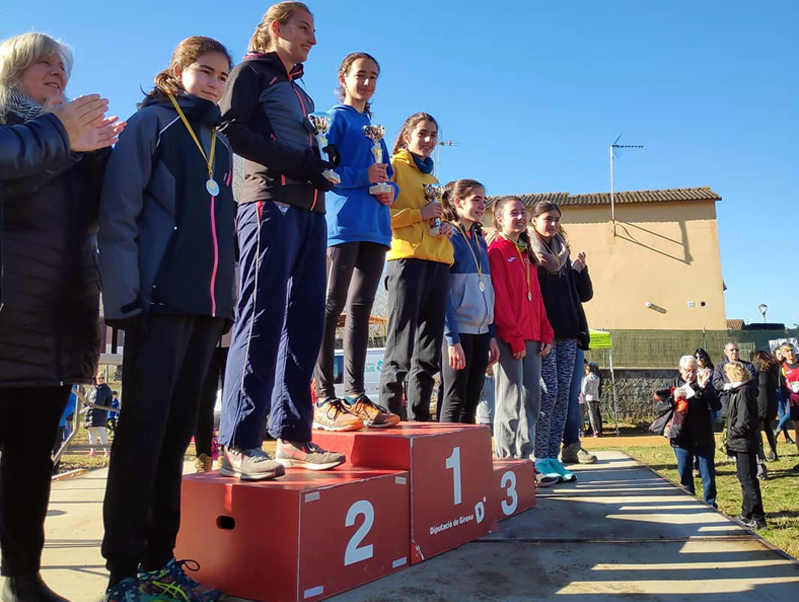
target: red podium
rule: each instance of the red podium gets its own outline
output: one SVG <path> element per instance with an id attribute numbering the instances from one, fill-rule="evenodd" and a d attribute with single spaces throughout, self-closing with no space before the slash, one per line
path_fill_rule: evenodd
<path id="1" fill-rule="evenodd" d="M 493 480 L 494 490 L 490 500 L 489 511 L 493 520 L 501 521 L 535 506 L 535 489 L 534 466 L 532 460 L 505 459 L 493 458 Z"/>
<path id="2" fill-rule="evenodd" d="M 325 448 L 346 453 L 351 467 L 362 466 L 377 469 L 409 470 L 411 477 L 410 499 L 411 509 L 410 534 L 411 563 L 415 563 L 473 540 L 488 533 L 497 517 L 486 514 L 489 501 L 497 496 L 493 473 L 490 429 L 485 426 L 438 423 L 401 423 L 399 427 L 381 430 L 376 429 L 339 433 L 314 432 L 314 441 Z"/>
<path id="3" fill-rule="evenodd" d="M 408 472 L 353 470 L 319 472 L 290 469 L 283 478 L 266 482 L 241 482 L 212 472 L 184 477 L 182 495 L 182 524 L 176 547 L 177 557 L 196 559 L 200 565 L 199 580 L 230 595 L 263 602 L 274 602 L 319 600 L 400 570 L 408 564 L 410 507 Z"/>

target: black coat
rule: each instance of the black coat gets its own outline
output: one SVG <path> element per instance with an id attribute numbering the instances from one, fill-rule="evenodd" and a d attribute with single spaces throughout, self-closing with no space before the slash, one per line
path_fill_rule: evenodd
<path id="1" fill-rule="evenodd" d="M 580 348 L 586 351 L 589 347 L 590 335 L 586 317 L 582 304 L 591 300 L 593 296 L 592 284 L 587 266 L 579 273 L 568 265 L 557 273 L 550 273 L 540 265 L 538 271 L 539 281 L 548 319 L 554 331 L 556 340 L 577 340 Z"/>
<path id="2" fill-rule="evenodd" d="M 89 408 L 85 416 L 84 423 L 84 427 L 103 427 L 107 426 L 108 416 L 109 411 L 96 408 Z M 113 397 L 112 391 L 106 383 L 97 387 L 94 402 L 95 405 L 107 407 L 111 408 Z"/>
<path id="3" fill-rule="evenodd" d="M 715 449 L 715 442 L 711 412 L 721 410 L 721 403 L 713 387 L 709 381 L 704 389 L 700 388 L 695 382 L 692 387 L 696 395 L 688 400 L 688 408 L 679 437 L 671 439 L 671 446 L 692 450 Z M 682 386 L 686 383 L 680 379 L 677 386 Z"/>
<path id="4" fill-rule="evenodd" d="M 3 307 L 0 313 L 0 387 L 48 386 L 92 382 L 100 352 L 99 302 L 100 288 L 96 239 L 99 190 L 108 150 L 94 153 L 66 155 L 30 176 L 3 180 Z M 7 125 L 21 124 L 21 119 L 10 114 Z"/>
<path id="5" fill-rule="evenodd" d="M 777 390 L 779 383 L 779 367 L 766 370 L 758 373 L 758 394 L 757 398 L 758 406 L 758 416 L 760 420 L 774 420 L 777 416 L 778 410 L 777 405 Z"/>
<path id="6" fill-rule="evenodd" d="M 727 409 L 729 401 L 729 391 L 724 391 L 724 385 L 730 382 L 723 367 L 730 362 L 725 358 L 715 365 L 714 371 L 712 379 L 712 383 L 718 394 L 721 401 L 722 407 L 721 414 L 725 419 L 727 415 Z M 753 365 L 749 362 L 743 360 L 739 360 L 748 371 L 753 382 L 757 384 L 757 374 Z"/>
<path id="7" fill-rule="evenodd" d="M 755 453 L 758 449 L 758 439 L 760 435 L 757 401 L 757 387 L 754 381 L 749 381 L 737 390 L 730 391 L 729 396 L 728 414 L 726 419 L 727 435 L 727 448 L 730 452 L 741 453 Z"/>
<path id="8" fill-rule="evenodd" d="M 3 222 L 3 209 L 4 185 L 6 181 L 33 175 L 43 170 L 53 168 L 60 162 L 64 161 L 69 152 L 69 143 L 66 131 L 59 119 L 49 113 L 39 117 L 23 125 L 0 125 L 0 226 Z M 0 308 L 2 305 L 2 228 L 0 227 Z"/>

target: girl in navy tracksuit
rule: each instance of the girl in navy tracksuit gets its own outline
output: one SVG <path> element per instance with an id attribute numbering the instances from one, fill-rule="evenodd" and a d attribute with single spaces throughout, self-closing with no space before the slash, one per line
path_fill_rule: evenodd
<path id="1" fill-rule="evenodd" d="M 222 594 L 190 579 L 172 555 L 180 522 L 180 493 L 184 455 L 196 424 L 201 389 L 214 346 L 233 316 L 235 202 L 231 190 L 233 152 L 216 128 L 221 115 L 218 106 L 232 62 L 225 47 L 211 38 L 191 37 L 178 44 L 169 67 L 155 78 L 155 87 L 132 118 L 109 160 L 101 199 L 99 243 L 106 323 L 126 330 L 123 376 L 125 398 L 115 435 L 104 506 L 105 537 L 101 548 L 111 574 L 106 600 L 110 602 L 149 599 L 212 602 Z"/>
<path id="2" fill-rule="evenodd" d="M 447 184 L 443 196 L 444 217 L 453 224 L 452 244 L 454 251 L 454 262 L 450 269 L 449 286 L 444 330 L 447 346 L 442 356 L 442 378 L 444 393 L 440 422 L 474 423 L 488 361 L 495 363 L 499 356 L 494 321 L 494 291 L 491 280 L 487 246 L 483 238 L 480 221 L 485 213 L 485 188 L 477 180 L 461 179 Z"/>
<path id="3" fill-rule="evenodd" d="M 352 53 L 345 57 L 339 69 L 340 95 L 343 101 L 330 110 L 332 122 L 327 141 L 337 147 L 342 164 L 335 170 L 342 180 L 327 197 L 328 248 L 327 253 L 328 278 L 323 341 L 316 367 L 317 390 L 319 398 L 314 427 L 332 431 L 352 430 L 366 426 L 377 428 L 395 426 L 400 416 L 386 412 L 364 394 L 364 376 L 370 314 L 392 235 L 389 207 L 398 193 L 397 184 L 388 182 L 393 175 L 385 142 L 380 138 L 378 148 L 367 135 L 380 127 L 371 125 L 371 98 L 374 93 L 379 73 L 379 64 L 370 54 Z M 344 399 L 338 399 L 335 394 L 333 373 L 336 327 L 346 303 L 346 321 L 344 331 Z"/>
<path id="4" fill-rule="evenodd" d="M 326 227 L 325 218 L 325 192 L 334 186 L 323 174 L 336 163 L 323 161 L 307 117 L 314 111 L 313 101 L 298 83 L 311 48 L 316 44 L 314 19 L 304 3 L 282 2 L 270 7 L 251 39 L 247 58 L 233 70 L 222 102 L 222 130 L 229 139 L 235 152 L 244 159 L 244 185 L 238 200 L 237 225 L 241 276 L 239 297 L 225 377 L 219 440 L 224 447 L 219 469 L 222 475 L 255 480 L 276 478 L 284 474 L 284 466 L 321 470 L 343 464 L 345 455 L 326 451 L 311 442 L 314 408 L 309 387 L 321 342 L 324 319 Z M 269 433 L 277 440 L 275 460 L 261 449 L 269 417 Z M 328 157 L 336 156 L 333 147 L 327 147 Z"/>

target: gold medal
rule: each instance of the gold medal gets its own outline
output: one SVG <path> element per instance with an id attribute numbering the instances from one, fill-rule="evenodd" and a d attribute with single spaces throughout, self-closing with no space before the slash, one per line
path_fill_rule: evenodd
<path id="1" fill-rule="evenodd" d="M 532 294 L 529 290 L 527 293 L 527 297 L 528 301 L 532 301 Z"/>
<path id="2" fill-rule="evenodd" d="M 485 285 L 483 281 L 481 279 L 479 282 L 479 290 L 482 292 L 486 291 L 485 290 Z"/>
<path id="3" fill-rule="evenodd" d="M 211 196 L 215 197 L 219 195 L 220 189 L 218 184 L 213 178 L 209 178 L 206 183 L 206 189 Z"/>

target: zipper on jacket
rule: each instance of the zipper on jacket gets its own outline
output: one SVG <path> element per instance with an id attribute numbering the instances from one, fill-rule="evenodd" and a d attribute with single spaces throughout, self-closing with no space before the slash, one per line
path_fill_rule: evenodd
<path id="1" fill-rule="evenodd" d="M 294 80 L 289 72 L 287 72 L 288 78 L 291 86 L 300 103 L 301 109 L 305 118 L 307 118 L 308 114 L 307 109 L 294 81 Z M 312 204 L 310 209 L 313 210 L 317 204 L 318 196 L 318 191 L 314 186 L 314 195 Z M 312 152 L 313 150 L 313 136 L 309 131 L 308 135 L 309 139 L 309 145 Z M 321 148 L 320 153 L 321 155 Z"/>

